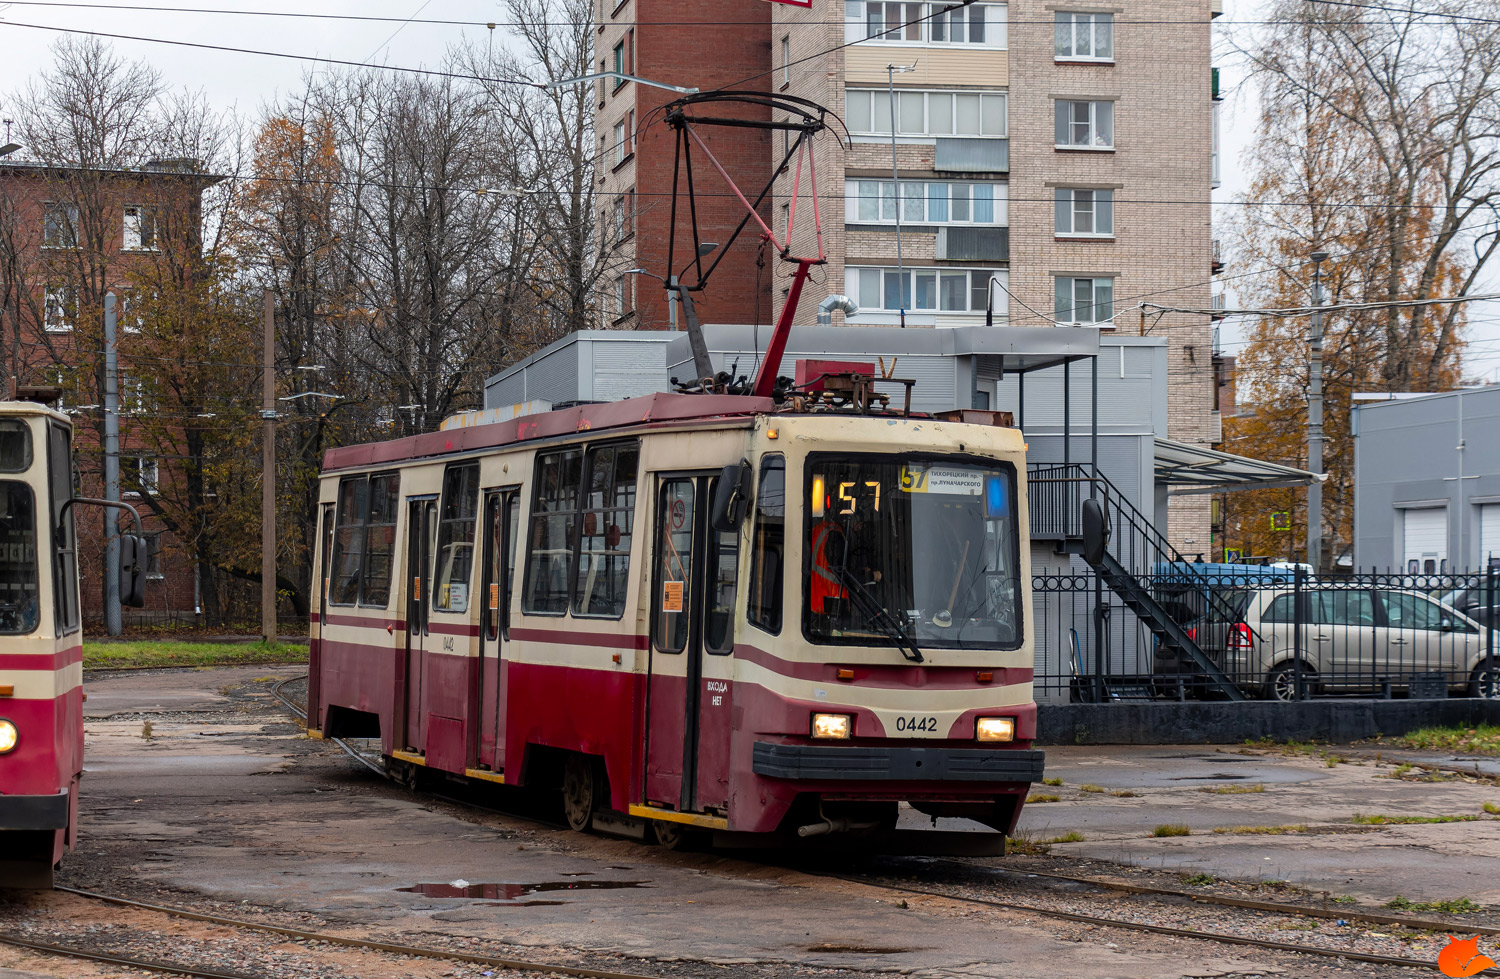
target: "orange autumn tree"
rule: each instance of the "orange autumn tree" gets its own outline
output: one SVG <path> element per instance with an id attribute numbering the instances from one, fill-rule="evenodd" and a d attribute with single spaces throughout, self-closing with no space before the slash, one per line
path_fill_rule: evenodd
<path id="1" fill-rule="evenodd" d="M 1325 304 L 1378 304 L 1367 308 L 1324 313 L 1324 552 L 1312 561 L 1325 569 L 1351 553 L 1354 487 L 1350 411 L 1354 393 L 1443 390 L 1458 383 L 1463 349 L 1464 304 L 1418 304 L 1468 293 L 1500 241 L 1492 208 L 1499 204 L 1500 149 L 1490 132 L 1493 106 L 1500 98 L 1500 27 L 1466 21 L 1434 22 L 1408 10 L 1317 6 L 1281 1 L 1260 33 L 1240 44 L 1261 87 L 1262 112 L 1249 160 L 1253 179 L 1234 228 L 1240 266 L 1265 273 L 1248 275 L 1235 284 L 1240 307 L 1268 309 L 1309 306 L 1313 302 L 1311 253 L 1322 248 L 1331 256 L 1322 266 Z M 1240 454 L 1305 467 L 1310 316 L 1250 317 L 1238 363 L 1239 414 L 1225 422 L 1226 447 Z M 1230 494 L 1224 500 L 1225 545 L 1255 555 L 1303 561 L 1307 522 L 1306 490 L 1281 488 Z M 1274 521 L 1272 514 L 1289 514 L 1289 524 Z"/>

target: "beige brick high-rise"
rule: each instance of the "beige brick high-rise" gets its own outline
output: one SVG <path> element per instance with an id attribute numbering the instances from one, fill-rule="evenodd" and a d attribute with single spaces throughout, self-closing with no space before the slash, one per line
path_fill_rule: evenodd
<path id="1" fill-rule="evenodd" d="M 830 293 L 848 294 L 862 307 L 848 323 L 933 328 L 982 325 L 992 304 L 996 323 L 1050 329 L 1100 328 L 1169 338 L 1169 437 L 1207 447 L 1221 440 L 1215 393 L 1213 328 L 1206 315 L 1140 316 L 1140 301 L 1195 308 L 1210 307 L 1213 254 L 1210 213 L 1214 142 L 1209 32 L 1221 0 L 1146 0 L 1126 8 L 1087 0 L 976 2 L 964 7 L 876 0 L 814 0 L 809 8 L 771 3 L 769 39 L 740 24 L 722 28 L 747 43 L 769 41 L 769 89 L 819 102 L 847 124 L 848 134 L 827 132 L 816 142 L 817 178 L 828 263 L 815 270 L 794 321 L 813 323 L 817 302 Z M 1169 536 L 1187 554 L 1211 553 L 1208 496 L 1173 500 Z M 814 255 L 808 176 L 804 171 L 792 240 L 793 254 Z M 795 165 L 777 178 L 769 219 L 778 235 L 784 231 Z M 776 272 L 765 323 L 780 313 L 793 266 L 768 256 Z M 765 173 L 780 163 L 785 142 L 777 133 Z M 992 381 L 976 398 L 995 398 Z"/>

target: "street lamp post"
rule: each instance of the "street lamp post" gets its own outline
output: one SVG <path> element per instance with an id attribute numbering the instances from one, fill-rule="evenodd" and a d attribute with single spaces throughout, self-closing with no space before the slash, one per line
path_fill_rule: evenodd
<path id="1" fill-rule="evenodd" d="M 1315 574 L 1322 570 L 1322 483 L 1319 478 L 1323 472 L 1322 313 L 1321 263 L 1328 259 L 1329 253 L 1320 249 L 1312 252 L 1310 256 L 1314 266 L 1312 323 L 1309 344 L 1308 424 L 1307 432 L 1308 452 L 1308 469 L 1315 477 L 1308 487 L 1307 506 L 1307 541 L 1306 562 Z"/>
<path id="2" fill-rule="evenodd" d="M 894 94 L 893 77 L 894 73 L 907 73 L 915 70 L 915 64 L 905 66 L 892 64 L 887 65 L 890 108 L 891 138 L 893 178 L 893 198 L 895 209 L 895 237 L 899 291 L 900 325 L 905 328 L 905 310 L 907 306 L 907 284 L 904 273 L 901 232 L 901 210 L 903 201 L 899 176 L 899 167 L 897 153 L 897 108 Z"/>

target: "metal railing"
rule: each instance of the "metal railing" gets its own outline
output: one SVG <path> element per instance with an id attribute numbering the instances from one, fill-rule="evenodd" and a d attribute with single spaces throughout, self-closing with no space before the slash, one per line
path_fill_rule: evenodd
<path id="1" fill-rule="evenodd" d="M 1435 698 L 1472 695 L 1500 700 L 1500 669 L 1496 630 L 1500 625 L 1500 571 L 1483 571 L 1426 575 L 1366 572 L 1314 577 L 1297 570 L 1287 579 L 1255 579 L 1252 573 L 1206 575 L 1215 595 L 1196 610 L 1189 598 L 1174 609 L 1201 652 L 1246 696 L 1286 700 L 1333 696 Z M 1221 696 L 1206 673 L 1164 642 L 1119 595 L 1106 591 L 1101 610 L 1094 607 L 1098 576 L 1093 571 L 1033 576 L 1034 622 L 1038 623 L 1038 700 L 1093 700 L 1102 686 L 1107 699 L 1170 699 Z M 1184 578 L 1176 572 L 1138 578 L 1139 583 L 1165 604 Z M 1102 654 L 1091 642 L 1098 619 L 1105 621 Z"/>

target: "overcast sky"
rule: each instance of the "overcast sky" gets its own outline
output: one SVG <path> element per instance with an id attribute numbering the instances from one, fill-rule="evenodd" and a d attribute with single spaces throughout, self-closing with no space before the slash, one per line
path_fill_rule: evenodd
<path id="1" fill-rule="evenodd" d="M 49 47 L 60 34 L 21 25 L 37 25 L 159 38 L 401 66 L 435 66 L 451 44 L 491 42 L 485 23 L 505 19 L 499 5 L 485 0 L 274 0 L 270 4 L 254 0 L 138 0 L 146 6 L 190 6 L 215 10 L 292 10 L 303 13 L 352 14 L 398 18 L 398 22 L 329 21 L 206 13 L 106 10 L 79 0 L 77 6 L 37 6 L 0 2 L 0 37 L 5 55 L 0 61 L 0 92 L 15 92 L 50 63 Z M 197 49 L 115 38 L 111 42 L 120 54 L 152 62 L 173 87 L 203 92 L 212 103 L 252 117 L 278 94 L 298 88 L 305 70 L 327 70 L 303 61 Z M 1222 57 L 1223 81 L 1230 94 L 1222 109 L 1222 186 L 1214 193 L 1218 214 L 1228 213 L 1230 202 L 1247 189 L 1237 158 L 1253 136 L 1256 107 L 1254 95 L 1239 84 L 1238 69 Z M 1465 375 L 1500 379 L 1500 304 L 1474 307 Z M 1225 0 L 1225 15 L 1219 23 L 1257 18 L 1261 0 Z M 474 26 L 399 23 L 407 18 L 465 21 Z M 1225 330 L 1224 343 L 1230 353 L 1242 340 L 1231 322 Z M 502 22 L 494 32 L 493 44 L 503 45 L 506 29 Z M 1483 288 L 1500 292 L 1500 272 Z M 1230 264 L 1226 275 L 1253 271 Z"/>

